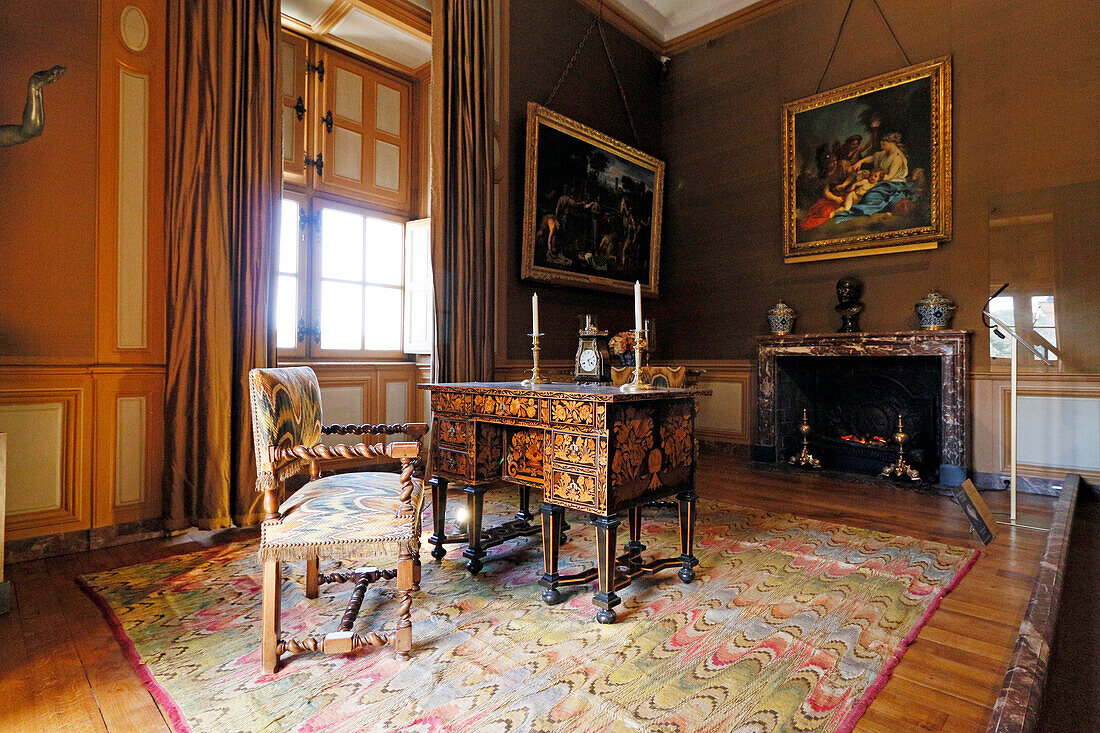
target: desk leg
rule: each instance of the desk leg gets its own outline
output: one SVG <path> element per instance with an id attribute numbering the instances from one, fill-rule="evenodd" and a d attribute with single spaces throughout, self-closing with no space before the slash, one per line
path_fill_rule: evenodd
<path id="1" fill-rule="evenodd" d="M 558 577 L 558 563 L 561 534 L 561 526 L 564 514 L 563 507 L 545 503 L 541 506 L 544 567 L 544 574 L 538 583 L 545 588 L 542 593 L 543 601 L 550 605 L 558 604 L 561 600 L 561 595 L 557 588 Z"/>
<path id="2" fill-rule="evenodd" d="M 599 590 L 594 596 L 593 604 L 602 609 L 596 613 L 596 620 L 602 624 L 614 623 L 617 619 L 617 614 L 612 608 L 620 603 L 620 599 L 614 592 L 616 566 L 617 528 L 621 521 L 615 516 L 606 517 L 598 516 L 591 522 L 597 529 L 598 572 Z"/>
<path id="3" fill-rule="evenodd" d="M 447 553 L 444 544 L 446 539 L 445 530 L 447 495 L 448 479 L 433 477 L 430 482 L 432 489 L 432 508 L 434 532 L 428 543 L 434 545 L 431 555 L 434 559 L 441 560 Z"/>
<path id="4" fill-rule="evenodd" d="M 683 565 L 678 575 L 684 584 L 692 583 L 696 576 L 694 566 L 698 565 L 698 561 L 693 554 L 694 528 L 696 509 L 696 501 L 697 497 L 694 491 L 691 490 L 678 494 L 681 553 L 680 559 Z"/>
<path id="5" fill-rule="evenodd" d="M 628 519 L 629 523 L 629 542 L 624 546 L 628 553 L 633 554 L 638 554 L 647 549 L 645 544 L 640 541 L 641 529 L 641 506 L 636 506 L 629 509 Z"/>
<path id="6" fill-rule="evenodd" d="M 526 524 L 535 516 L 529 510 L 531 487 L 522 483 L 519 486 L 520 498 L 519 502 L 520 506 L 519 512 L 515 515 L 515 519 Z"/>
<path id="7" fill-rule="evenodd" d="M 477 574 L 483 567 L 481 560 L 487 553 L 481 546 L 481 539 L 483 516 L 483 497 L 487 487 L 483 485 L 467 486 L 464 490 L 467 496 L 467 512 L 468 546 L 462 555 L 469 560 L 466 566 L 470 574 Z"/>

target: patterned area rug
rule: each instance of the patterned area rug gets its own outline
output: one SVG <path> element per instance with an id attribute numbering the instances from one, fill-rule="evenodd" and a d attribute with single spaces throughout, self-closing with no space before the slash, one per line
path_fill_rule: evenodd
<path id="1" fill-rule="evenodd" d="M 143 679 L 181 731 L 620 731 L 850 731 L 941 599 L 978 558 L 975 550 L 701 500 L 697 528 L 698 580 L 685 587 L 670 570 L 625 588 L 616 625 L 595 624 L 590 585 L 562 590 L 566 601 L 551 608 L 540 601 L 541 547 L 538 537 L 515 540 L 491 551 L 481 576 L 469 578 L 456 548 L 441 563 L 425 562 L 421 593 L 415 595 L 413 658 L 404 664 L 389 647 L 346 657 L 313 654 L 294 657 L 274 676 L 261 675 L 258 648 L 260 575 L 254 543 L 240 543 L 87 576 L 78 580 L 101 606 Z M 336 628 L 350 585 L 326 585 L 317 601 L 304 600 L 297 564 L 284 585 L 283 634 L 299 635 Z M 647 509 L 642 534 L 650 555 L 679 555 L 674 510 Z M 563 573 L 587 564 L 594 555 L 594 530 L 569 513 L 573 526 L 563 550 Z M 369 628 L 381 618 L 393 629 L 395 600 L 376 585 L 369 590 L 358 628 Z M 515 505 L 488 501 L 486 517 L 510 515 Z"/>

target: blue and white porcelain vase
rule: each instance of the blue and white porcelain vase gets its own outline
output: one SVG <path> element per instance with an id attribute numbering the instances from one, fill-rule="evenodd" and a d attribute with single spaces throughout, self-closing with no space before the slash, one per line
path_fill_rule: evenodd
<path id="1" fill-rule="evenodd" d="M 771 333 L 775 335 L 785 335 L 791 333 L 797 314 L 792 308 L 781 301 L 779 301 L 774 307 L 767 312 L 767 319 Z"/>
<path id="2" fill-rule="evenodd" d="M 951 320 L 954 311 L 956 307 L 954 303 L 939 293 L 934 292 L 928 294 L 915 304 L 915 310 L 920 322 L 921 330 L 941 330 L 947 328 Z"/>

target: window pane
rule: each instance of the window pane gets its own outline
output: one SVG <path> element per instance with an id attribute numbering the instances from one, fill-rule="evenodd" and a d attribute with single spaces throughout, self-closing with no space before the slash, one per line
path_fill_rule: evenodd
<path id="1" fill-rule="evenodd" d="M 297 342 L 298 278 L 292 275 L 280 275 L 278 279 L 276 306 L 277 348 L 294 348 Z"/>
<path id="2" fill-rule="evenodd" d="M 372 283 L 394 285 L 402 285 L 403 273 L 404 226 L 398 222 L 372 218 L 366 218 L 367 254 L 367 281 Z"/>
<path id="3" fill-rule="evenodd" d="M 298 266 L 298 247 L 300 226 L 299 225 L 300 218 L 299 203 L 291 199 L 283 199 L 281 210 L 281 226 L 279 248 L 279 269 L 280 273 L 296 274 Z"/>
<path id="4" fill-rule="evenodd" d="M 366 349 L 371 350 L 400 350 L 402 346 L 402 294 L 400 289 L 368 286 L 366 290 Z"/>
<path id="5" fill-rule="evenodd" d="M 363 216 L 334 209 L 326 208 L 322 210 L 321 277 L 362 282 L 363 264 Z"/>
<path id="6" fill-rule="evenodd" d="M 990 300 L 989 312 L 998 319 L 1010 327 L 1014 327 L 1014 305 L 1012 296 L 999 296 Z M 1007 335 L 1005 339 L 1000 338 L 990 329 L 990 354 L 992 358 L 998 358 L 1011 359 L 1013 343 Z"/>
<path id="7" fill-rule="evenodd" d="M 363 287 L 360 285 L 322 280 L 321 285 L 321 349 L 359 350 L 363 348 L 362 340 L 363 332 Z"/>
<path id="8" fill-rule="evenodd" d="M 1055 321 L 1054 300 L 1053 296 L 1033 296 L 1031 299 L 1033 319 L 1033 323 L 1036 328 L 1043 327 L 1054 327 L 1056 323 Z"/>

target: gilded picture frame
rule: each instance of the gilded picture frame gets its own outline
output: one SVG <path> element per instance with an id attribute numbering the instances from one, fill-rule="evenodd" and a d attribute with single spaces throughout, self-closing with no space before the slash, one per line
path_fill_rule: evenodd
<path id="1" fill-rule="evenodd" d="M 656 158 L 570 118 L 532 102 L 528 104 L 525 191 L 521 267 L 522 279 L 620 293 L 632 293 L 634 281 L 640 281 L 644 295 L 654 297 L 658 295 L 659 263 L 665 163 Z"/>
<path id="2" fill-rule="evenodd" d="M 789 103 L 783 107 L 784 191 L 784 259 L 789 263 L 935 248 L 952 237 L 951 57 L 940 57 Z"/>

